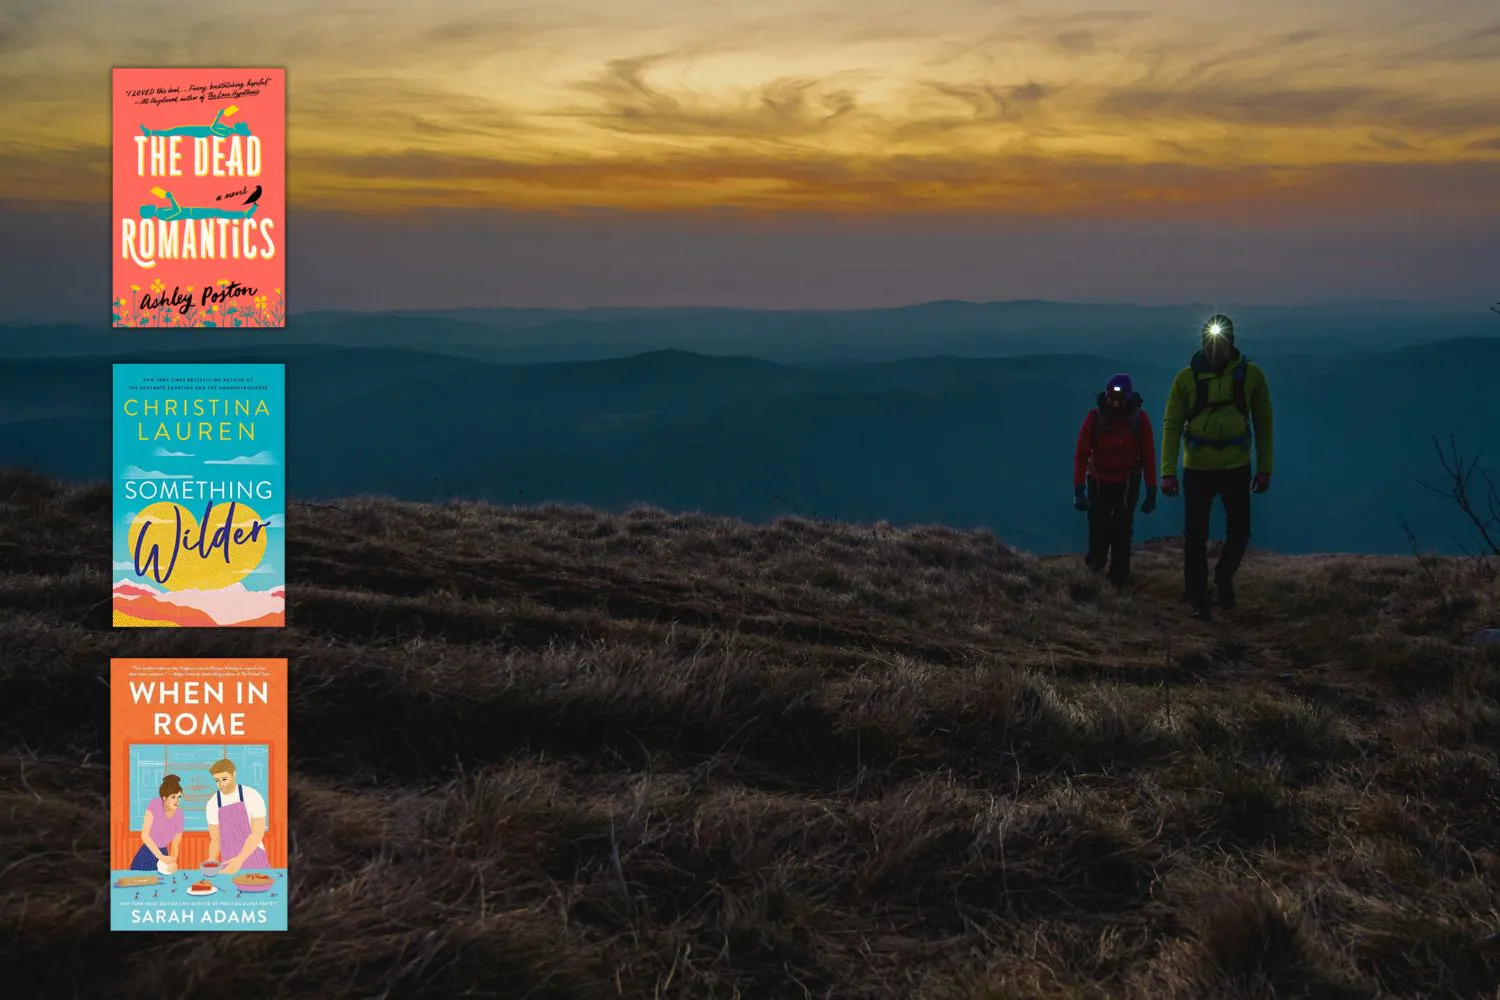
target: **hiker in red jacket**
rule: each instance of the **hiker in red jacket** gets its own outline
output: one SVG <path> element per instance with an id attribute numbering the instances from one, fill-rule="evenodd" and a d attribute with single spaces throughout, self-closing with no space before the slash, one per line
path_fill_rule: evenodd
<path id="1" fill-rule="evenodd" d="M 1089 512 L 1089 540 L 1086 564 L 1096 572 L 1108 565 L 1110 581 L 1118 587 L 1128 586 L 1134 512 L 1143 473 L 1146 481 L 1146 498 L 1140 510 L 1147 515 L 1156 509 L 1157 473 L 1153 431 L 1128 373 L 1115 374 L 1096 398 L 1096 408 L 1087 415 L 1078 436 L 1074 460 L 1074 509 Z"/>

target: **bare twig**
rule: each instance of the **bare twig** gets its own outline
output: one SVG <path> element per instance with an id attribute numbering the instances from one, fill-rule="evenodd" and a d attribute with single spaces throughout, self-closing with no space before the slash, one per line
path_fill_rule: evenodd
<path id="1" fill-rule="evenodd" d="M 1434 434 L 1433 445 L 1448 482 L 1442 489 L 1419 479 L 1415 480 L 1419 485 L 1433 493 L 1453 501 L 1470 521 L 1483 544 L 1485 557 L 1500 557 L 1500 511 L 1500 492 L 1487 472 L 1481 474 L 1484 490 L 1481 496 L 1475 496 L 1476 486 L 1472 480 L 1479 465 L 1479 458 L 1467 459 L 1460 453 L 1453 435 L 1449 435 L 1449 449 L 1445 452 Z"/>
<path id="2" fill-rule="evenodd" d="M 1438 597 L 1445 608 L 1450 602 L 1449 589 L 1438 575 L 1436 568 L 1438 561 L 1432 554 L 1422 551 L 1414 530 L 1409 522 L 1403 522 L 1402 527 L 1407 537 L 1410 549 L 1434 596 Z"/>

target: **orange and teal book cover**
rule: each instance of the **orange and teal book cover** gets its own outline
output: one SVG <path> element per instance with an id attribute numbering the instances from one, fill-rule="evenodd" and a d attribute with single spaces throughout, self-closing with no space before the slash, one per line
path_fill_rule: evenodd
<path id="1" fill-rule="evenodd" d="M 284 69 L 206 68 L 117 68 L 113 70 L 112 126 L 113 190 L 113 326 L 122 328 L 285 327 L 285 180 L 286 82 Z"/>
<path id="2" fill-rule="evenodd" d="M 288 915 L 288 737 L 287 714 L 288 668 L 286 659 L 112 659 L 110 683 L 110 930 L 286 930 Z"/>

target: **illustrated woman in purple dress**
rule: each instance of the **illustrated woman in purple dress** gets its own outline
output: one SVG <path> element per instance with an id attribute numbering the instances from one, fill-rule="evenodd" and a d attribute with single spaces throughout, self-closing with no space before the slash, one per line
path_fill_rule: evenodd
<path id="1" fill-rule="evenodd" d="M 167 774 L 159 787 L 158 796 L 150 802 L 143 816 L 140 835 L 142 844 L 130 864 L 131 871 L 157 871 L 158 862 L 165 861 L 176 866 L 186 816 L 181 808 L 182 788 L 179 775 Z"/>
<path id="2" fill-rule="evenodd" d="M 210 839 L 207 859 L 222 862 L 219 869 L 222 874 L 231 875 L 242 869 L 270 869 L 271 865 L 262 844 L 267 824 L 266 800 L 256 790 L 237 783 L 235 764 L 226 758 L 211 765 L 210 772 L 219 790 L 209 800 L 205 811 Z"/>

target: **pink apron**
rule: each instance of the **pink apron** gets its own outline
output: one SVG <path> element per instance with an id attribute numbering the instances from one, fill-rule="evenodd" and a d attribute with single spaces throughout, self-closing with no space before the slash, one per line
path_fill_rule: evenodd
<path id="1" fill-rule="evenodd" d="M 251 826 L 247 808 L 244 803 L 244 793 L 241 789 L 240 800 L 225 807 L 222 798 L 222 792 L 216 792 L 218 811 L 217 817 L 220 830 L 220 841 L 221 863 L 237 856 L 250 836 Z M 269 861 L 263 846 L 257 848 L 249 855 L 241 866 L 241 870 L 252 869 L 271 869 Z"/>

